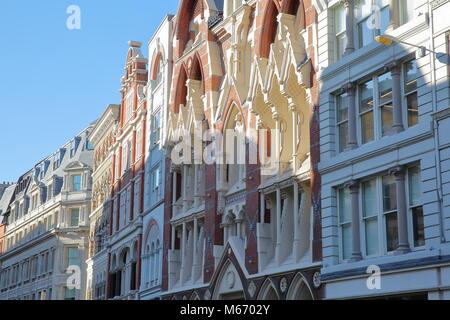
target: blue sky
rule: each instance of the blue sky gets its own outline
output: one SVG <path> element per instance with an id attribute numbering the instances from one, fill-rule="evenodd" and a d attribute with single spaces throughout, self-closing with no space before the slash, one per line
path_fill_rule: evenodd
<path id="1" fill-rule="evenodd" d="M 50 154 L 101 115 L 102 111 L 111 103 L 119 103 L 119 88 L 129 40 L 141 41 L 144 45 L 144 53 L 148 56 L 146 46 L 151 36 L 167 13 L 176 14 L 178 0 L 124 0 L 120 1 L 102 0 L 0 0 L 0 181 L 15 181 L 38 162 Z M 65 12 L 70 5 L 78 5 L 81 10 L 81 30 L 69 30 L 66 26 L 66 21 L 70 15 Z"/>

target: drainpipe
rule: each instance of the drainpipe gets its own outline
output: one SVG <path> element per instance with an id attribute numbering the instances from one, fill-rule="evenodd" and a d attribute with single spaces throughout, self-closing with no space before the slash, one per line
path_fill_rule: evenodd
<path id="1" fill-rule="evenodd" d="M 443 188 L 442 184 L 441 167 L 441 160 L 438 137 L 439 137 L 439 123 L 435 116 L 433 118 L 434 142 L 435 153 L 437 188 L 439 208 L 440 224 L 441 242 L 446 243 L 448 242 L 446 238 L 444 224 L 445 226 L 445 219 L 443 209 Z M 436 87 L 437 83 L 436 78 L 435 48 L 434 37 L 433 11 L 429 2 L 428 7 L 430 26 L 429 30 L 430 36 L 430 44 L 431 48 L 430 57 L 430 62 L 432 73 L 432 96 L 433 114 L 436 114 L 437 110 L 437 92 Z"/>

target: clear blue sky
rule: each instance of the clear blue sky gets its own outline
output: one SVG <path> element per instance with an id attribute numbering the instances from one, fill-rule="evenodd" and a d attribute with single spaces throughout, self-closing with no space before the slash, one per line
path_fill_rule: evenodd
<path id="1" fill-rule="evenodd" d="M 99 117 L 108 104 L 121 102 L 118 92 L 128 46 L 128 40 L 135 40 L 143 42 L 145 55 L 149 56 L 146 47 L 149 39 L 167 13 L 175 14 L 178 6 L 178 0 L 69 0 L 0 0 L 0 181 L 15 181 L 38 162 L 50 154 L 89 124 Z M 66 21 L 69 16 L 66 11 L 70 5 L 78 5 L 81 10 L 81 30 L 69 30 L 66 26 Z"/>

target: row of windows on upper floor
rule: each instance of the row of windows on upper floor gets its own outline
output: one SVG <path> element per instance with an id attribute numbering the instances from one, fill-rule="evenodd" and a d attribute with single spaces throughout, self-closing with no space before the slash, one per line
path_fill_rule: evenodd
<path id="1" fill-rule="evenodd" d="M 40 205 L 44 204 L 49 201 L 56 196 L 60 194 L 62 187 L 63 183 L 61 177 L 57 177 L 53 183 L 51 183 L 45 187 L 41 187 L 40 190 L 32 194 L 30 198 L 26 197 L 23 201 L 12 207 L 10 217 L 9 223 L 12 223 L 16 221 L 26 215 L 31 211 L 37 209 Z M 82 184 L 83 180 L 82 175 L 78 174 L 70 175 L 70 186 L 69 188 L 70 192 L 78 192 L 82 191 Z"/>
<path id="2" fill-rule="evenodd" d="M 55 258 L 56 250 L 53 248 L 33 256 L 7 268 L 2 269 L 0 273 L 0 287 L 1 293 L 35 281 L 50 275 L 53 274 L 55 263 Z M 80 252 L 78 248 L 74 246 L 66 247 L 64 253 L 64 268 L 66 269 L 77 266 L 80 266 L 81 262 L 80 257 Z M 75 297 L 73 288 L 65 291 L 64 298 L 67 300 L 74 300 Z"/>
<path id="3" fill-rule="evenodd" d="M 66 148 L 61 148 L 53 155 L 52 160 L 53 164 L 52 166 L 53 170 L 58 169 L 61 165 L 64 158 L 66 154 Z M 35 177 L 40 178 L 38 179 L 43 180 L 48 171 L 50 164 L 50 160 L 46 160 L 36 167 L 34 173 Z M 75 137 L 70 144 L 69 154 L 70 158 L 74 157 L 79 147 L 81 141 L 81 137 Z M 84 146 L 82 150 L 86 150 L 90 151 L 94 150 L 94 147 L 90 141 L 87 138 Z"/>
<path id="4" fill-rule="evenodd" d="M 363 145 L 401 131 L 405 128 L 411 128 L 419 123 L 418 84 L 419 73 L 416 60 L 409 60 L 397 67 L 397 71 L 392 71 L 377 73 L 356 83 L 352 83 L 345 93 L 335 95 L 337 139 L 337 152 L 342 152 L 351 149 L 357 145 Z M 396 108 L 401 108 L 401 119 L 395 119 Z M 393 76 L 393 72 L 399 72 L 401 76 Z M 394 101 L 401 101 L 400 105 L 396 106 Z M 400 87 L 400 91 L 393 89 Z M 353 127 L 357 130 L 352 133 Z M 395 85 L 395 81 L 400 82 Z"/>
<path id="5" fill-rule="evenodd" d="M 8 300 L 52 300 L 52 288 L 45 288 L 47 289 L 43 289 L 33 292 L 29 292 L 26 294 L 15 298 L 11 298 Z"/>
<path id="6" fill-rule="evenodd" d="M 340 260 L 345 261 L 354 258 L 356 248 L 356 254 L 366 258 L 376 257 L 392 253 L 398 249 L 401 240 L 407 243 L 407 249 L 421 249 L 425 244 L 425 230 L 421 185 L 421 174 L 419 165 L 411 165 L 404 168 L 384 173 L 380 175 L 366 178 L 357 182 L 353 181 L 345 186 L 337 187 L 337 205 L 339 226 Z M 357 232 L 354 227 L 357 224 L 362 233 L 357 237 L 360 243 L 354 244 L 353 232 Z M 402 228 L 407 235 L 406 239 L 401 239 Z M 404 213 L 406 219 L 401 218 Z M 353 200 L 356 196 L 356 204 Z M 406 209 L 405 213 L 401 212 Z"/>
<path id="7" fill-rule="evenodd" d="M 55 253 L 55 249 L 49 249 L 22 261 L 10 267 L 2 269 L 0 273 L 0 290 L 3 292 L 11 288 L 25 284 L 29 282 L 33 282 L 52 273 L 54 269 Z"/>
<path id="8" fill-rule="evenodd" d="M 414 19 L 415 0 L 397 0 L 399 8 L 394 12 L 389 4 L 390 0 L 354 0 L 354 11 L 349 10 L 349 14 L 347 14 L 347 8 L 339 2 L 332 10 L 334 22 L 330 26 L 334 30 L 333 34 L 335 38 L 334 52 L 335 52 L 334 60 L 338 60 L 342 58 L 349 44 L 349 36 L 353 35 L 352 44 L 352 49 L 357 49 L 362 48 L 373 42 L 376 36 L 384 34 L 391 24 L 397 26 L 405 24 Z M 347 19 L 353 19 L 353 30 L 347 30 Z"/>
<path id="9" fill-rule="evenodd" d="M 136 139 L 136 144 L 134 145 L 131 138 L 125 142 L 122 151 L 122 159 L 121 163 L 122 169 L 119 176 L 119 163 L 117 160 L 115 164 L 116 176 L 117 179 L 131 168 L 133 164 L 132 161 L 133 147 L 136 151 L 136 160 L 142 155 L 142 146 L 143 140 L 142 133 L 143 133 L 141 128 L 137 130 Z M 150 151 L 156 148 L 160 145 L 161 137 L 161 110 L 157 110 L 151 117 L 150 124 Z"/>
<path id="10" fill-rule="evenodd" d="M 15 247 L 23 244 L 34 239 L 51 230 L 55 228 L 64 226 L 59 221 L 59 214 L 60 213 L 56 212 L 52 215 L 50 215 L 33 224 L 28 227 L 25 227 L 11 235 L 7 237 L 5 250 L 7 251 Z M 79 227 L 80 223 L 80 214 L 81 208 L 77 207 L 69 208 L 68 215 L 64 220 L 68 222 L 65 225 L 65 227 L 71 228 L 75 228 Z"/>

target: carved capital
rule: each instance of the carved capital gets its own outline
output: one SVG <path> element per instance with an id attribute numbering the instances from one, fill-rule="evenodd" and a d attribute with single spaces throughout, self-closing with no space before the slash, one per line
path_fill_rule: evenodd
<path id="1" fill-rule="evenodd" d="M 397 179 L 404 179 L 405 174 L 406 170 L 407 169 L 403 166 L 397 166 L 395 167 L 390 169 L 388 173 L 389 175 L 393 176 Z"/>
<path id="2" fill-rule="evenodd" d="M 356 88 L 356 83 L 354 82 L 347 82 L 341 87 L 341 91 L 346 93 L 351 94 L 355 92 Z"/>
<path id="3" fill-rule="evenodd" d="M 398 74 L 398 76 L 401 72 L 401 63 L 398 61 L 392 61 L 392 62 L 385 64 L 384 69 L 385 71 L 389 71 L 393 74 Z"/>
<path id="4" fill-rule="evenodd" d="M 340 0 L 341 5 L 342 4 L 347 8 L 348 8 L 352 5 L 354 1 L 352 0 Z"/>
<path id="5" fill-rule="evenodd" d="M 352 180 L 345 183 L 344 187 L 349 189 L 351 193 L 355 192 L 359 192 L 358 191 L 360 187 L 360 182 L 357 180 Z"/>

